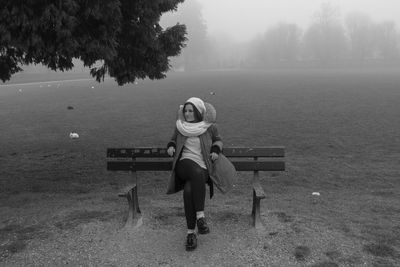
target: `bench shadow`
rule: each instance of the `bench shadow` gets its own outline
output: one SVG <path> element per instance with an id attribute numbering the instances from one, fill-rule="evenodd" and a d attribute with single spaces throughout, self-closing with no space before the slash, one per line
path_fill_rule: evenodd
<path id="1" fill-rule="evenodd" d="M 66 230 L 75 228 L 81 224 L 85 224 L 95 220 L 104 221 L 112 220 L 113 216 L 110 211 L 99 211 L 77 210 L 68 214 L 53 224 L 59 229 Z"/>
<path id="2" fill-rule="evenodd" d="M 34 239 L 45 239 L 51 236 L 46 230 L 48 230 L 44 226 L 40 225 L 23 226 L 15 224 L 10 224 L 0 229 L 0 259 L 9 257 L 13 254 L 21 252 L 25 250 L 27 245 L 27 241 Z"/>

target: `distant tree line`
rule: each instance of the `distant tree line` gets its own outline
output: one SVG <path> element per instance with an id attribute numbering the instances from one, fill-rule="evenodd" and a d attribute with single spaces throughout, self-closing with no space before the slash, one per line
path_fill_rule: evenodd
<path id="1" fill-rule="evenodd" d="M 45 1 L 0 0 L 0 80 L 7 81 L 14 74 L 37 64 L 51 70 L 61 71 L 74 70 L 89 71 L 99 81 L 108 75 L 114 78 L 120 85 L 144 78 L 157 79 L 165 77 L 168 70 L 187 70 L 232 68 L 328 66 L 400 66 L 400 33 L 394 21 L 375 22 L 368 15 L 361 13 L 350 13 L 342 19 L 337 9 L 329 4 L 323 4 L 317 11 L 311 24 L 304 29 L 295 24 L 281 23 L 265 28 L 265 33 L 246 43 L 236 43 L 227 35 L 218 35 L 210 36 L 207 32 L 207 26 L 202 17 L 201 2 L 197 0 L 186 1 L 182 0 L 111 0 L 106 2 L 85 0 Z"/>
<path id="2" fill-rule="evenodd" d="M 188 1 L 175 15 L 167 19 L 170 23 L 176 20 L 187 25 L 188 39 L 187 47 L 183 49 L 183 53 L 172 61 L 174 68 L 187 70 L 211 68 L 279 67 L 292 66 L 300 67 L 363 66 L 400 66 L 400 33 L 394 21 L 375 22 L 368 15 L 361 13 L 354 13 L 348 14 L 342 19 L 337 9 L 329 4 L 322 4 L 315 14 L 311 24 L 307 28 L 303 29 L 296 24 L 282 23 L 266 28 L 264 34 L 247 43 L 238 44 L 232 41 L 226 36 L 207 36 L 207 28 L 201 16 L 201 6 L 195 1 Z"/>

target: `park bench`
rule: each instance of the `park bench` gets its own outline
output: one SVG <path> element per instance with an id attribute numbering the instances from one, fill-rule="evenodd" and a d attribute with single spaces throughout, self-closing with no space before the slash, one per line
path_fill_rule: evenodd
<path id="1" fill-rule="evenodd" d="M 138 171 L 171 171 L 172 167 L 172 158 L 168 156 L 166 148 L 159 148 L 139 147 L 137 148 L 111 148 L 107 149 L 107 170 L 112 171 L 127 171 L 132 173 L 132 179 L 119 195 L 121 197 L 126 197 L 128 201 L 129 207 L 128 217 L 125 226 L 128 227 L 139 227 L 142 223 L 142 218 L 138 200 L 137 183 L 138 183 L 137 174 Z M 253 202 L 251 215 L 253 219 L 253 224 L 255 228 L 259 229 L 263 228 L 260 215 L 260 200 L 266 197 L 265 193 L 260 183 L 259 176 L 259 171 L 285 171 L 285 165 L 284 159 L 285 153 L 284 147 L 224 147 L 223 154 L 231 160 L 238 172 L 253 171 L 252 189 L 253 193 Z"/>

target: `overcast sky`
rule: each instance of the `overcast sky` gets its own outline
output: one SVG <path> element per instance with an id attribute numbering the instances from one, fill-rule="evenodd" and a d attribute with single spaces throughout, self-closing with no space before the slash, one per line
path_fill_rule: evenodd
<path id="1" fill-rule="evenodd" d="M 360 11 L 364 13 L 369 14 L 374 21 L 380 21 L 388 19 L 393 20 L 400 26 L 400 0 L 297 0 L 198 0 L 203 6 L 203 17 L 207 25 L 210 34 L 224 32 L 228 33 L 237 41 L 246 41 L 260 33 L 265 32 L 265 25 L 274 24 L 280 22 L 284 22 L 295 23 L 301 26 L 305 26 L 309 24 L 313 15 L 322 3 L 328 2 L 340 9 L 342 17 L 346 14 L 352 11 Z"/>

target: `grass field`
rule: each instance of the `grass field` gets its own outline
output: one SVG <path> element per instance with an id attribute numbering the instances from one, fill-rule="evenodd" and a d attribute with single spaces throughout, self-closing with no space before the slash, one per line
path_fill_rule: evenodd
<path id="1" fill-rule="evenodd" d="M 11 266 L 30 265 L 61 266 L 70 265 L 137 266 L 202 266 L 206 265 L 233 266 L 400 266 L 400 135 L 400 70 L 371 70 L 310 70 L 230 71 L 191 73 L 170 73 L 167 79 L 156 81 L 140 81 L 136 84 L 119 87 L 109 78 L 100 84 L 91 80 L 59 81 L 38 84 L 39 77 L 18 78 L 14 81 L 19 85 L 0 85 L 0 194 L 0 265 Z M 267 197 L 262 203 L 262 218 L 266 227 L 266 232 L 257 232 L 250 226 L 251 195 L 250 174 L 242 174 L 233 192 L 223 196 L 219 193 L 206 203 L 212 233 L 199 239 L 199 248 L 190 254 L 184 251 L 185 225 L 180 195 L 165 195 L 168 173 L 140 173 L 139 201 L 144 215 L 144 225 L 135 232 L 127 233 L 122 230 L 127 204 L 115 195 L 127 180 L 126 174 L 106 172 L 105 153 L 107 147 L 165 146 L 172 132 L 178 106 L 190 96 L 197 96 L 217 107 L 219 128 L 226 146 L 284 145 L 287 152 L 287 172 L 260 175 Z M 69 132 L 78 132 L 81 138 L 73 140 L 69 138 Z M 314 191 L 320 192 L 320 197 L 312 196 Z"/>

